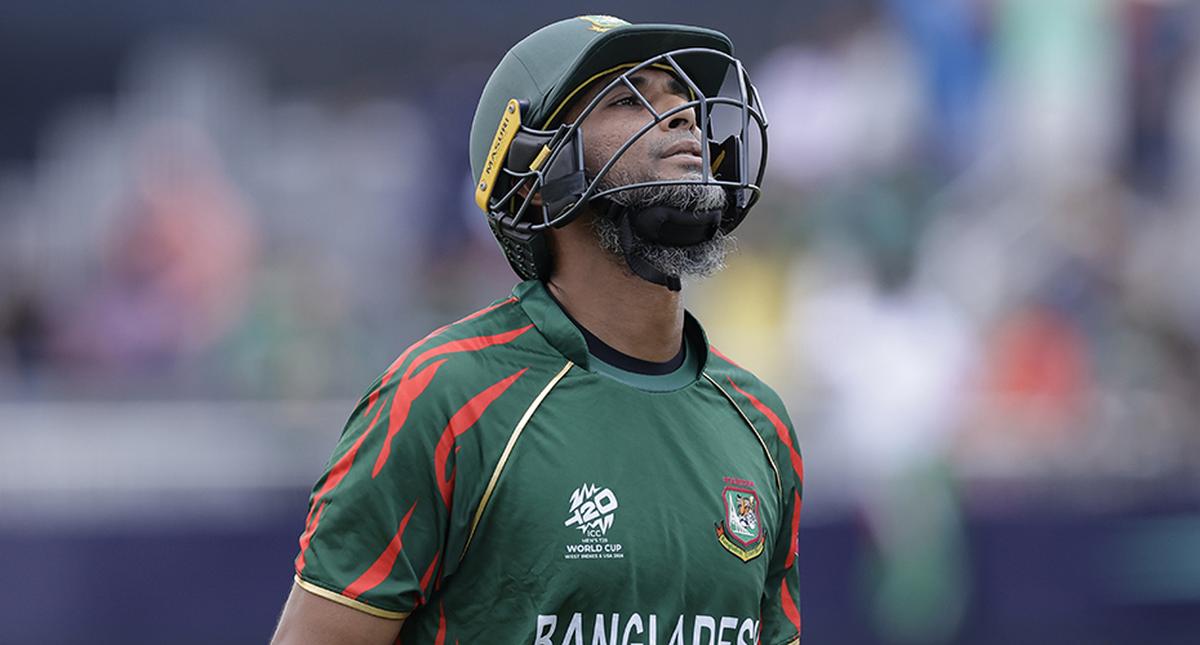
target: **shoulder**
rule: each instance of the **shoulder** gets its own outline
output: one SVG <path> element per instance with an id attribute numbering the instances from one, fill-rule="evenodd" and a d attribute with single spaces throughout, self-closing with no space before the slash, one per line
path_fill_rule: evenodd
<path id="1" fill-rule="evenodd" d="M 533 374 L 561 365 L 514 296 L 500 300 L 431 332 L 404 350 L 371 385 L 356 407 L 355 415 L 375 416 L 380 405 L 408 407 L 412 414 L 435 413 L 446 406 L 457 405 L 492 386 L 504 387 Z"/>
<path id="2" fill-rule="evenodd" d="M 730 395 L 747 403 L 773 425 L 780 424 L 790 429 L 792 424 L 782 399 L 775 390 L 749 370 L 742 366 L 715 347 L 710 345 L 708 359 L 704 372 Z"/>
<path id="3" fill-rule="evenodd" d="M 755 375 L 715 348 L 710 345 L 708 361 L 704 372 L 730 399 L 754 426 L 765 443 L 769 446 L 779 467 L 798 483 L 803 482 L 803 461 L 795 429 L 780 396 L 774 390 Z"/>

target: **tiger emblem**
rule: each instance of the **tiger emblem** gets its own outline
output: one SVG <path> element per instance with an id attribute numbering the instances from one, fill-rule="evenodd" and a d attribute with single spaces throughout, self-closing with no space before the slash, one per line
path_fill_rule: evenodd
<path id="1" fill-rule="evenodd" d="M 731 528 L 735 528 L 740 532 L 746 534 L 756 534 L 758 529 L 758 524 L 757 513 L 755 513 L 755 505 L 756 499 L 752 496 L 737 494 L 735 497 L 735 504 L 730 518 Z"/>

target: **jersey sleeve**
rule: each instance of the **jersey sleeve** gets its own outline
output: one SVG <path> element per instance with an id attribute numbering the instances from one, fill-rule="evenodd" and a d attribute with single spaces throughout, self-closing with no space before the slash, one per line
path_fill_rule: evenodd
<path id="1" fill-rule="evenodd" d="M 448 503 L 436 472 L 439 455 L 438 429 L 447 422 L 434 397 L 420 397 L 435 367 L 421 372 L 378 385 L 359 403 L 347 424 L 326 469 L 314 488 L 295 566 L 297 584 L 312 593 L 382 618 L 403 619 L 427 597 L 450 530 Z"/>
<path id="2" fill-rule="evenodd" d="M 778 537 L 771 552 L 761 606 L 760 642 L 764 645 L 791 645 L 800 643 L 801 624 L 798 562 L 798 533 L 803 491 L 803 467 L 796 435 L 781 405 L 777 404 L 782 418 L 771 418 L 772 423 L 778 423 L 787 439 L 782 441 L 777 452 L 782 488 L 782 511 L 776 533 Z"/>

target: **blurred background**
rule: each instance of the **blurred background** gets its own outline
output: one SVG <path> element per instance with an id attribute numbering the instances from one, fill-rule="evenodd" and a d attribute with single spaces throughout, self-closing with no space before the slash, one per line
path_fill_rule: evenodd
<path id="1" fill-rule="evenodd" d="M 807 460 L 800 547 L 805 643 L 1194 643 L 1200 630 L 1200 277 L 1200 5 L 1180 0 L 800 0 L 743 4 L 693 0 L 686 10 L 644 2 L 388 3 L 132 1 L 103 3 L 9 0 L 0 9 L 0 581 L 0 643 L 250 643 L 267 641 L 288 590 L 308 495 L 357 397 L 398 353 L 429 330 L 506 295 L 515 281 L 472 202 L 466 139 L 478 92 L 503 51 L 541 24 L 583 13 L 612 13 L 634 21 L 690 21 L 731 35 L 767 106 L 771 151 L 765 197 L 738 233 L 740 250 L 723 274 L 692 286 L 687 301 L 721 349 L 774 384 L 789 405 Z"/>

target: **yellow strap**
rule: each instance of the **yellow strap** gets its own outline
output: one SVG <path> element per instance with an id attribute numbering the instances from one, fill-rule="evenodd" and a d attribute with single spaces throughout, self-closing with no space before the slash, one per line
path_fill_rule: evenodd
<path id="1" fill-rule="evenodd" d="M 510 99 L 503 114 L 487 156 L 480 181 L 476 188 L 475 197 L 477 206 L 487 214 L 488 210 L 488 203 L 509 148 L 521 125 L 521 117 L 519 104 L 517 99 Z"/>
<path id="2" fill-rule="evenodd" d="M 537 170 L 546 160 L 550 156 L 551 150 L 548 146 L 544 146 L 530 165 L 530 170 Z"/>

